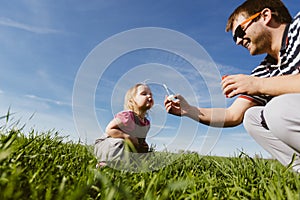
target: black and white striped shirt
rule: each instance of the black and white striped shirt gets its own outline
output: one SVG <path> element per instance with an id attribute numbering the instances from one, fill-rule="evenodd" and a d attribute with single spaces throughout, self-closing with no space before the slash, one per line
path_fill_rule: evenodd
<path id="1" fill-rule="evenodd" d="M 277 64 L 277 60 L 268 55 L 265 58 L 251 73 L 252 76 L 263 77 L 263 78 L 283 75 L 294 74 L 300 74 L 300 11 L 293 20 L 292 23 L 287 26 L 282 40 L 282 46 L 280 52 L 280 62 Z M 242 95 L 242 97 L 252 100 L 261 105 L 264 105 L 272 99 L 272 96 L 264 95 L 258 96 L 254 96 Z"/>

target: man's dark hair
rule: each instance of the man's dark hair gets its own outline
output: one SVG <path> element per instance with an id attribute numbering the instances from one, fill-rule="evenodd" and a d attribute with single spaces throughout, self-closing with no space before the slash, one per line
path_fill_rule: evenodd
<path id="1" fill-rule="evenodd" d="M 248 17 L 256 13 L 261 11 L 266 8 L 269 8 L 272 12 L 274 18 L 277 22 L 282 23 L 291 23 L 292 19 L 292 18 L 288 10 L 281 0 L 246 0 L 245 2 L 235 9 L 228 19 L 226 27 L 226 32 L 230 31 L 233 27 L 233 23 L 237 16 L 241 14 L 241 13 L 245 15 L 245 17 Z"/>

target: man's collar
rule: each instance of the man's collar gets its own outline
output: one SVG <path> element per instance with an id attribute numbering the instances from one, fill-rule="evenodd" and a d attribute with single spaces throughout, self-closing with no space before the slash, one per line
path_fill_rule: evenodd
<path id="1" fill-rule="evenodd" d="M 285 28 L 284 33 L 282 39 L 281 47 L 280 51 L 284 51 L 286 48 L 288 44 L 288 33 L 290 24 L 287 24 Z"/>

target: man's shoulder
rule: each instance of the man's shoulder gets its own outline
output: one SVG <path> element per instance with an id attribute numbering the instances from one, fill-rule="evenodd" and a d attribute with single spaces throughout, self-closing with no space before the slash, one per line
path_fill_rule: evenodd
<path id="1" fill-rule="evenodd" d="M 300 25 L 299 21 L 300 19 L 300 12 L 298 12 L 295 16 L 291 24 L 292 27 L 298 27 L 299 29 Z M 291 29 L 290 30 L 291 32 Z"/>
<path id="2" fill-rule="evenodd" d="M 264 59 L 260 62 L 260 64 L 253 69 L 251 73 L 252 76 L 263 77 L 268 77 L 269 75 L 270 69 L 275 68 L 276 68 L 277 59 L 276 59 L 271 56 L 267 54 Z"/>
<path id="3" fill-rule="evenodd" d="M 292 22 L 291 20 L 290 25 L 293 24 L 299 23 L 298 22 L 298 21 L 300 18 L 300 10 L 299 12 L 292 16 Z"/>
<path id="4" fill-rule="evenodd" d="M 294 18 L 292 22 L 289 27 L 288 40 L 289 41 L 288 43 L 290 47 L 291 50 L 289 50 L 293 52 L 295 51 L 295 47 L 293 46 L 299 46 L 300 44 L 299 39 L 300 41 L 300 12 L 298 12 L 296 16 Z"/>

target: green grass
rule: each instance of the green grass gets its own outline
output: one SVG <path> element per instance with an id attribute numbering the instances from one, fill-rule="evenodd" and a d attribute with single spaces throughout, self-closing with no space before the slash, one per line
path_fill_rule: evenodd
<path id="1" fill-rule="evenodd" d="M 152 171 L 136 173 L 106 167 L 99 169 L 95 169 L 96 161 L 90 147 L 74 142 L 66 142 L 57 132 L 37 133 L 35 131 L 25 134 L 19 129 L 2 126 L 0 130 L 0 199 L 109 199 L 150 199 L 256 199 L 299 199 L 300 183 L 299 175 L 284 167 L 276 161 L 249 157 L 242 153 L 237 157 L 228 158 L 208 156 L 200 156 L 195 153 L 183 154 L 155 153 L 154 161 L 173 159 L 172 163 Z"/>

